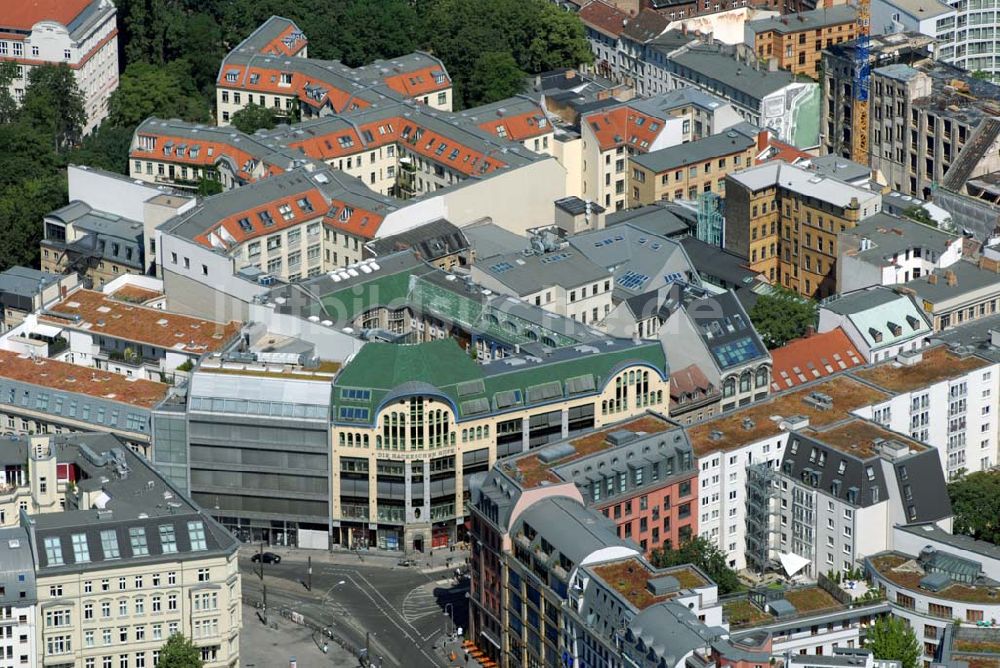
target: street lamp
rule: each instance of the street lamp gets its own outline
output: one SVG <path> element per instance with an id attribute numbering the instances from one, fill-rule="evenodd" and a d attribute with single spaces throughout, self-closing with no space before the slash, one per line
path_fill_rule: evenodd
<path id="1" fill-rule="evenodd" d="M 450 635 L 453 631 L 455 626 L 454 615 L 454 603 L 448 602 L 445 606 L 445 611 L 444 613 L 446 617 L 450 617 L 451 623 L 451 627 L 452 631 L 447 630 L 449 629 L 446 622 L 446 635 Z"/>

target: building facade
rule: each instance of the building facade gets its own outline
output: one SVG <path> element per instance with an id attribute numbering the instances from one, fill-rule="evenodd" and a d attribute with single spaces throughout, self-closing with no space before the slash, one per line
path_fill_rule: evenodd
<path id="1" fill-rule="evenodd" d="M 32 2 L 28 0 L 12 0 L 0 22 L 0 31 L 4 36 L 0 41 L 0 60 L 17 63 L 16 75 L 10 85 L 12 95 L 17 103 L 22 100 L 33 68 L 43 64 L 64 64 L 72 70 L 83 98 L 86 121 L 83 128 L 84 133 L 91 133 L 108 114 L 108 99 L 117 88 L 119 78 L 116 9 L 111 0 L 77 0 L 52 4 Z"/>

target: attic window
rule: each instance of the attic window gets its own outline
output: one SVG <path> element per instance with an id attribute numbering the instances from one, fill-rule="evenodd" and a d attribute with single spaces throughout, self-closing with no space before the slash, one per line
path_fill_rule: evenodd
<path id="1" fill-rule="evenodd" d="M 373 133 L 369 130 L 364 130 L 362 133 L 362 137 L 365 142 L 369 143 L 373 142 Z"/>
<path id="2" fill-rule="evenodd" d="M 436 84 L 444 84 L 447 80 L 446 76 L 442 73 L 434 73 L 434 80 Z"/>
<path id="3" fill-rule="evenodd" d="M 231 70 L 227 72 L 226 77 L 227 82 L 236 82 L 238 77 L 238 70 Z"/>
<path id="4" fill-rule="evenodd" d="M 496 134 L 501 138 L 506 138 L 507 136 L 506 128 L 503 124 L 496 126 Z"/>
<path id="5" fill-rule="evenodd" d="M 259 73 L 253 73 L 250 75 L 249 82 L 251 84 L 257 84 L 259 81 Z"/>
<path id="6" fill-rule="evenodd" d="M 299 208 L 305 213 L 309 213 L 313 211 L 313 207 L 307 198 L 299 198 L 296 203 Z"/>
<path id="7" fill-rule="evenodd" d="M 341 148 L 348 148 L 354 146 L 354 142 L 353 138 L 349 135 L 346 135 L 338 137 L 338 142 Z"/>
<path id="8" fill-rule="evenodd" d="M 248 217 L 243 217 L 237 221 L 239 226 L 242 230 L 246 232 L 250 232 L 253 230 L 252 225 Z"/>
<path id="9" fill-rule="evenodd" d="M 353 208 L 345 206 L 343 210 L 340 213 L 339 220 L 343 222 L 347 222 L 353 214 Z"/>
<path id="10" fill-rule="evenodd" d="M 454 160 L 458 157 L 459 153 L 459 149 L 458 148 L 454 148 L 451 152 L 448 159 L 453 161 Z"/>
<path id="11" fill-rule="evenodd" d="M 288 221 L 292 220 L 294 217 L 294 213 L 290 205 L 286 203 L 279 206 L 278 209 L 279 212 L 282 216 L 283 220 Z"/>
<path id="12" fill-rule="evenodd" d="M 274 221 L 269 211 L 264 210 L 257 213 L 258 217 L 266 228 L 274 225 Z"/>
<path id="13" fill-rule="evenodd" d="M 444 150 L 447 148 L 447 144 L 441 141 L 435 151 L 435 154 L 439 156 L 443 154 Z"/>
<path id="14" fill-rule="evenodd" d="M 659 124 L 656 122 L 652 122 L 649 127 L 649 131 L 653 132 L 657 131 L 659 128 Z"/>
<path id="15" fill-rule="evenodd" d="M 635 119 L 635 123 L 637 126 L 641 126 L 645 123 L 645 118 L 640 116 Z"/>

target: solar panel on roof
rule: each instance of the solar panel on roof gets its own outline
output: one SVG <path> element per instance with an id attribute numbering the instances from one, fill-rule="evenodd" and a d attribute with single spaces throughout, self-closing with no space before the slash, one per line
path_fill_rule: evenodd
<path id="1" fill-rule="evenodd" d="M 471 415 L 489 412 L 490 406 L 488 400 L 484 398 L 475 399 L 464 401 L 460 404 L 461 411 L 463 415 Z"/>
<path id="2" fill-rule="evenodd" d="M 566 384 L 567 393 L 572 395 L 596 390 L 594 378 L 591 374 L 587 374 L 567 379 Z"/>
<path id="3" fill-rule="evenodd" d="M 617 279 L 618 284 L 627 289 L 632 290 L 636 290 L 640 288 L 649 280 L 649 276 L 633 271 L 628 271 Z"/>
<path id="4" fill-rule="evenodd" d="M 509 390 L 496 393 L 494 396 L 495 401 L 498 409 L 504 409 L 522 403 L 520 390 Z"/>
<path id="5" fill-rule="evenodd" d="M 535 403 L 548 400 L 554 398 L 563 396 L 562 386 L 559 381 L 552 381 L 543 384 L 530 387 L 527 390 L 527 394 L 529 403 Z"/>
<path id="6" fill-rule="evenodd" d="M 500 274 L 510 270 L 515 266 L 508 262 L 504 261 L 490 266 L 490 270 L 495 273 Z"/>
<path id="7" fill-rule="evenodd" d="M 555 253 L 557 254 L 548 255 L 542 258 L 541 263 L 546 264 L 557 262 L 560 262 L 569 258 L 571 254 L 565 253 Z"/>
<path id="8" fill-rule="evenodd" d="M 684 274 L 680 272 L 672 272 L 664 275 L 665 283 L 670 284 L 677 282 L 682 282 L 684 279 Z"/>
<path id="9" fill-rule="evenodd" d="M 760 355 L 760 350 L 756 343 L 751 337 L 747 336 L 718 346 L 713 349 L 713 353 L 722 368 L 727 368 L 744 363 Z"/>
<path id="10" fill-rule="evenodd" d="M 472 381 L 462 382 L 457 385 L 457 391 L 459 396 L 467 396 L 475 394 L 480 394 L 485 391 L 484 384 L 482 380 L 477 379 Z"/>

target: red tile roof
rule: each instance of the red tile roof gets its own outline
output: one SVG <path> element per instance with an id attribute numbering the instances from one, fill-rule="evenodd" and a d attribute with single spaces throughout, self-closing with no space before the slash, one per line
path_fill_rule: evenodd
<path id="1" fill-rule="evenodd" d="M 530 111 L 518 115 L 504 116 L 477 124 L 479 128 L 493 135 L 505 137 L 510 140 L 521 141 L 553 132 L 552 128 L 540 111 Z M 502 126 L 504 135 L 497 131 Z"/>
<path id="2" fill-rule="evenodd" d="M 590 113 L 583 118 L 582 122 L 587 123 L 594 133 L 602 152 L 621 146 L 629 146 L 639 152 L 646 152 L 665 126 L 663 120 L 645 114 L 627 106 L 623 106 L 607 111 L 599 111 Z"/>
<path id="3" fill-rule="evenodd" d="M 69 24 L 87 8 L 93 0 L 5 0 L 0 11 L 0 27 L 24 30 L 30 30 L 38 21 L 49 20 L 56 21 L 65 26 Z"/>
<path id="4" fill-rule="evenodd" d="M 242 169 L 254 157 L 250 154 L 228 143 L 199 139 L 185 138 L 164 133 L 147 131 L 141 131 L 136 134 L 140 137 L 157 137 L 155 150 L 146 150 L 138 146 L 130 152 L 130 157 L 150 160 L 154 160 L 176 164 L 209 167 L 215 166 L 221 157 L 227 157 L 235 164 L 238 175 L 244 178 L 250 178 L 250 174 Z M 171 150 L 170 156 L 163 153 L 163 146 L 172 142 L 174 147 L 186 144 L 187 148 L 183 156 L 177 155 L 176 150 Z M 283 172 L 280 167 L 268 165 L 268 176 Z M 191 157 L 191 149 L 194 145 L 199 147 L 197 157 Z"/>
<path id="5" fill-rule="evenodd" d="M 304 191 L 289 191 L 287 195 L 262 205 L 256 206 L 221 219 L 219 223 L 197 237 L 196 241 L 206 246 L 213 246 L 212 236 L 228 244 L 239 243 L 255 238 L 269 235 L 289 227 L 299 225 L 304 221 L 319 218 L 328 208 L 326 201 L 318 189 L 314 188 Z M 272 222 L 265 226 L 259 214 L 266 212 Z M 292 216 L 287 219 L 278 208 L 286 205 L 290 208 L 287 213 Z M 304 200 L 311 206 L 304 209 L 300 203 Z M 245 219 L 245 224 L 239 223 Z"/>
<path id="6" fill-rule="evenodd" d="M 308 41 L 305 35 L 292 23 L 284 29 L 278 36 L 261 49 L 261 53 L 280 56 L 292 56 L 303 50 L 307 46 Z M 289 40 L 290 46 L 285 40 L 290 37 L 293 33 L 297 33 L 295 40 Z"/>
<path id="7" fill-rule="evenodd" d="M 584 6 L 578 13 L 582 22 L 590 27 L 611 37 L 619 37 L 630 17 L 612 5 L 608 4 L 602 0 L 596 0 Z"/>
<path id="8" fill-rule="evenodd" d="M 408 97 L 415 97 L 448 89 L 452 86 L 450 79 L 445 77 L 443 82 L 439 83 L 435 80 L 433 72 L 440 72 L 444 75 L 442 68 L 438 65 L 433 65 L 411 72 L 404 72 L 391 76 L 387 76 L 384 80 L 385 84 L 393 90 Z"/>
<path id="9" fill-rule="evenodd" d="M 794 387 L 859 366 L 863 366 L 865 362 L 861 355 L 840 327 L 821 334 L 815 334 L 788 342 L 785 346 L 771 351 L 773 365 L 772 380 L 772 391 L 779 391 Z"/>
<path id="10" fill-rule="evenodd" d="M 224 64 L 220 71 L 216 86 L 235 90 L 297 97 L 300 101 L 318 109 L 329 103 L 334 112 L 339 113 L 348 108 L 354 110 L 366 108 L 371 104 L 366 100 L 356 97 L 352 93 L 337 88 L 328 82 L 312 79 L 299 72 L 255 66 L 248 67 L 240 64 Z M 306 90 L 307 86 L 323 89 L 327 92 L 321 97 L 311 96 Z M 284 72 L 292 75 L 290 84 L 281 84 L 281 77 Z M 236 82 L 228 81 L 227 77 L 232 73 L 236 73 Z"/>

